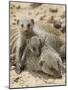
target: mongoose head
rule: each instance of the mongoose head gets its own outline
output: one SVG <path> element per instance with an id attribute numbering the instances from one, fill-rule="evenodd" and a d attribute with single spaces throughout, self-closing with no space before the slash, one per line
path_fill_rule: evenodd
<path id="1" fill-rule="evenodd" d="M 24 33 L 28 33 L 32 32 L 32 31 L 34 24 L 34 20 L 33 19 L 23 18 L 25 17 L 18 19 L 17 21 L 17 25 L 20 31 Z"/>
<path id="2" fill-rule="evenodd" d="M 33 36 L 29 41 L 29 45 L 28 43 L 29 49 L 34 55 L 39 56 L 41 52 L 41 47 L 42 47 L 40 38 L 37 36 Z"/>
<path id="3" fill-rule="evenodd" d="M 62 61 L 58 53 L 53 50 L 53 49 L 49 47 L 49 48 L 46 49 L 46 50 L 43 48 L 45 51 L 46 52 L 42 53 L 41 58 L 39 62 L 40 68 L 41 66 L 41 71 L 42 71 L 47 74 L 57 78 L 62 77 L 62 72 L 63 66 Z"/>

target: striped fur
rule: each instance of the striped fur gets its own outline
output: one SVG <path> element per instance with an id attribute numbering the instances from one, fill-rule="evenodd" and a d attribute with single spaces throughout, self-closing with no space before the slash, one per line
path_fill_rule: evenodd
<path id="1" fill-rule="evenodd" d="M 15 65 L 16 63 L 15 59 L 16 61 L 16 41 L 18 37 L 18 31 L 17 30 L 13 30 L 11 31 L 10 32 L 9 44 L 10 52 L 10 60 L 11 64 L 10 62 L 11 65 Z"/>

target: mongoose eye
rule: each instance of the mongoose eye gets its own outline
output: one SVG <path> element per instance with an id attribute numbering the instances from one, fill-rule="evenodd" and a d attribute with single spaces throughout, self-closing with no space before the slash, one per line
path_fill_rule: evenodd
<path id="1" fill-rule="evenodd" d="M 28 24 L 27 26 L 29 29 L 30 25 L 30 24 Z"/>
<path id="2" fill-rule="evenodd" d="M 21 28 L 22 27 L 25 25 L 21 24 Z"/>

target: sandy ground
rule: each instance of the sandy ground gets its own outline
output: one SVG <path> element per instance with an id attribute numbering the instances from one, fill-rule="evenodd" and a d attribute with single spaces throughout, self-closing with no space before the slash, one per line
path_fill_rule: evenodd
<path id="1" fill-rule="evenodd" d="M 24 87 L 29 87 L 42 86 L 46 86 L 59 85 L 65 85 L 65 76 L 64 74 L 62 78 L 58 78 L 58 79 L 52 77 L 44 74 L 45 73 L 39 72 L 31 72 L 26 70 L 24 71 L 19 75 L 18 76 L 14 70 L 13 69 L 10 73 L 10 87 L 13 88 L 21 87 L 19 88 Z"/>
<path id="2" fill-rule="evenodd" d="M 59 20 L 63 23 L 61 24 L 65 24 L 65 20 L 64 15 L 65 17 L 64 13 L 65 15 L 64 11 L 65 13 L 65 6 L 61 5 L 52 5 L 44 4 L 37 6 L 38 5 L 34 6 L 31 6 L 31 3 L 18 3 L 20 2 L 16 3 L 12 2 L 10 4 L 10 30 L 15 29 L 17 28 L 16 23 L 17 19 L 23 16 L 23 17 L 26 16 L 30 18 L 33 18 L 35 22 L 38 22 L 44 24 L 48 24 L 52 26 L 53 28 L 53 22 L 52 24 L 53 19 L 54 17 L 54 19 L 59 21 Z M 57 79 L 50 76 L 44 74 L 40 72 L 32 72 L 25 70 L 19 75 L 16 74 L 15 70 L 10 70 L 10 88 L 13 88 L 26 87 L 42 86 L 57 85 L 65 85 L 65 73 L 62 77 L 62 78 Z M 64 34 L 62 34 L 62 39 L 64 39 Z M 61 30 L 62 26 L 61 28 L 58 30 Z"/>

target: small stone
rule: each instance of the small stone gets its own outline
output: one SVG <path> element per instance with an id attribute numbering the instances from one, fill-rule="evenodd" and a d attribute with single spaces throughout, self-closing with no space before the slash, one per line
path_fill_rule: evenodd
<path id="1" fill-rule="evenodd" d="M 14 19 L 14 21 L 17 21 L 17 19 Z"/>
<path id="2" fill-rule="evenodd" d="M 66 26 L 62 26 L 61 28 L 61 32 L 64 33 L 66 32 Z"/>
<path id="3" fill-rule="evenodd" d="M 12 25 L 16 25 L 16 23 L 14 22 L 12 22 Z"/>
<path id="4" fill-rule="evenodd" d="M 44 15 L 40 17 L 40 20 L 43 20 L 45 17 L 45 15 Z"/>
<path id="5" fill-rule="evenodd" d="M 53 26 L 58 29 L 62 28 L 61 27 L 61 22 L 59 21 L 54 21 Z"/>
<path id="6" fill-rule="evenodd" d="M 53 13 L 57 13 L 58 11 L 58 9 L 56 8 L 50 8 L 49 11 Z"/>
<path id="7" fill-rule="evenodd" d="M 14 79 L 14 82 L 18 82 L 18 81 L 20 77 L 18 77 Z"/>
<path id="8" fill-rule="evenodd" d="M 11 66 L 11 70 L 14 70 L 16 67 L 15 66 Z"/>
<path id="9" fill-rule="evenodd" d="M 16 9 L 20 9 L 21 7 L 19 4 L 16 8 Z"/>
<path id="10" fill-rule="evenodd" d="M 33 3 L 30 5 L 32 8 L 36 8 L 40 6 L 41 5 L 43 4 L 41 3 Z"/>

